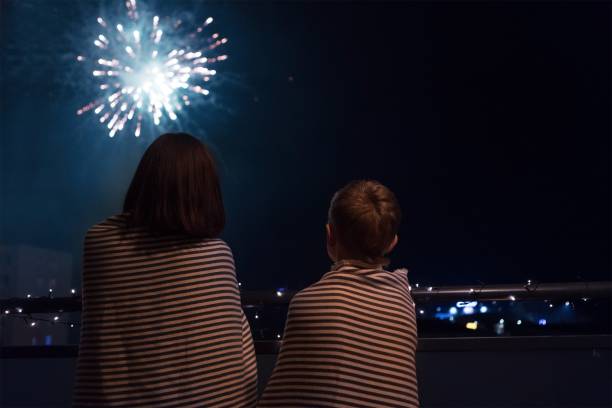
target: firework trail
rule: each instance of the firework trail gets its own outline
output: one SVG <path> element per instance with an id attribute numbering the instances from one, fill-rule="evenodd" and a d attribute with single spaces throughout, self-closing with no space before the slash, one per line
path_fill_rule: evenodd
<path id="1" fill-rule="evenodd" d="M 114 25 L 101 17 L 96 18 L 102 32 L 93 40 L 94 52 L 77 56 L 76 60 L 90 69 L 101 96 L 78 109 L 77 116 L 92 111 L 108 129 L 110 138 L 130 125 L 136 137 L 140 136 L 143 119 L 150 118 L 156 126 L 163 120 L 177 120 L 177 112 L 190 105 L 190 97 L 209 95 L 206 85 L 217 72 L 210 65 L 227 59 L 227 55 L 218 53 L 217 48 L 229 41 L 217 33 L 207 34 L 214 18 L 208 17 L 198 26 L 192 29 L 185 27 L 182 20 L 161 19 L 156 15 L 151 15 L 137 8 L 136 0 L 126 0 L 127 13 L 122 22 Z"/>

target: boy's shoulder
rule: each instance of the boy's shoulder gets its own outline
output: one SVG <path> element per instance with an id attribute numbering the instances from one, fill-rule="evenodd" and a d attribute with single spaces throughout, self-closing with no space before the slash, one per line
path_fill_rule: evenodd
<path id="1" fill-rule="evenodd" d="M 329 283 L 322 277 L 317 281 L 302 289 L 297 292 L 292 298 L 290 302 L 290 306 L 299 302 L 305 298 L 314 295 L 323 290 L 327 287 Z"/>
<path id="2" fill-rule="evenodd" d="M 391 286 L 400 289 L 409 290 L 408 275 L 408 269 L 404 268 L 399 269 L 374 271 L 366 274 L 353 273 L 349 271 L 331 271 L 325 274 L 317 281 L 296 293 L 292 300 L 298 301 L 303 298 L 321 291 L 325 291 L 332 287 L 337 288 L 345 285 L 349 286 L 378 284 L 383 283 L 387 287 Z"/>
<path id="3" fill-rule="evenodd" d="M 289 306 L 289 315 L 293 319 L 301 319 L 313 310 L 320 314 L 335 313 L 350 303 L 351 307 L 368 308 L 375 304 L 384 309 L 395 309 L 405 317 L 402 313 L 414 308 L 414 304 L 408 279 L 408 269 L 395 269 L 390 271 L 383 270 L 371 271 L 358 271 L 354 274 L 346 273 L 335 273 L 324 275 L 321 279 L 296 293 L 291 300 Z"/>
<path id="4" fill-rule="evenodd" d="M 396 283 L 404 286 L 408 286 L 408 269 L 403 268 L 389 270 L 385 269 L 347 269 L 333 270 L 325 274 L 319 281 L 312 285 L 312 287 L 330 284 L 336 285 L 340 283 L 367 284 L 392 284 Z"/>
<path id="5" fill-rule="evenodd" d="M 295 294 L 292 298 L 292 302 L 299 299 L 304 296 L 317 290 L 317 288 L 321 286 L 320 285 L 321 280 L 315 282 L 308 286 L 302 289 L 295 293 Z"/>

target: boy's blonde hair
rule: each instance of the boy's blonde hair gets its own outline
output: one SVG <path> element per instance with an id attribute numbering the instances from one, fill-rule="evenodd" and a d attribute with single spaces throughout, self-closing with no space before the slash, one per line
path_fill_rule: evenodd
<path id="1" fill-rule="evenodd" d="M 379 182 L 370 180 L 359 180 L 351 182 L 335 193 L 331 201 L 328 217 L 329 223 L 333 226 L 338 240 L 354 258 L 376 263 L 386 263 L 385 253 L 398 231 L 401 220 L 401 210 L 398 202 L 393 192 Z"/>

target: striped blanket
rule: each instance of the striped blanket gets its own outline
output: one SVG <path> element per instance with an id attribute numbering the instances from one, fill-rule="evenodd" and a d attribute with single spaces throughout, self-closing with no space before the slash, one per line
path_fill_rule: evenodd
<path id="1" fill-rule="evenodd" d="M 242 310 L 231 249 L 220 239 L 201 240 L 175 236 L 155 236 L 141 229 L 127 228 L 125 216 L 116 216 L 91 228 L 86 236 L 84 257 L 82 326 L 73 407 L 216 407 L 241 408 L 255 406 L 257 377 L 255 355 L 249 325 Z"/>
<path id="2" fill-rule="evenodd" d="M 382 267 L 368 266 L 352 262 L 345 262 L 336 265 L 316 283 L 298 293 L 291 301 L 282 346 L 276 366 L 258 405 L 263 407 L 419 407 L 415 361 L 417 334 L 414 304 L 410 294 L 406 270 L 386 271 Z"/>

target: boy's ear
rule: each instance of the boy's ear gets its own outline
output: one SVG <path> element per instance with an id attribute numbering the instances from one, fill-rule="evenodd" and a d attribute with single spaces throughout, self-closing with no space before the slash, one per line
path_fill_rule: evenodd
<path id="1" fill-rule="evenodd" d="M 387 248 L 385 252 L 385 255 L 390 253 L 394 249 L 397 244 L 399 239 L 397 234 L 396 234 L 393 239 L 389 246 Z"/>
<path id="2" fill-rule="evenodd" d="M 331 246 L 335 245 L 335 237 L 334 233 L 333 228 L 328 222 L 325 227 L 326 227 L 326 233 L 328 244 L 333 245 Z"/>

